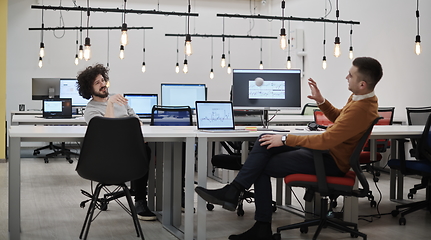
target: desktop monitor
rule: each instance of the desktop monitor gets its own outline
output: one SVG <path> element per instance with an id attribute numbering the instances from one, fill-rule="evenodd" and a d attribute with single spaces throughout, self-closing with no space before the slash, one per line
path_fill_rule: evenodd
<path id="1" fill-rule="evenodd" d="M 153 106 L 158 104 L 158 95 L 156 94 L 134 94 L 127 93 L 122 95 L 127 99 L 128 99 L 128 104 L 135 112 L 139 117 L 151 117 L 152 109 Z"/>
<path id="2" fill-rule="evenodd" d="M 286 109 L 297 110 L 301 109 L 301 71 L 297 69 L 233 69 L 233 75 L 232 98 L 233 105 L 235 109 L 256 109 L 273 110 Z"/>
<path id="3" fill-rule="evenodd" d="M 60 79 L 60 98 L 71 98 L 72 100 L 72 106 L 75 107 L 85 107 L 89 101 L 89 100 L 86 99 L 79 95 L 79 93 L 77 89 L 77 79 Z"/>
<path id="4" fill-rule="evenodd" d="M 166 106 L 190 106 L 191 110 L 195 108 L 195 101 L 206 101 L 207 96 L 206 91 L 206 84 L 173 84 L 161 83 L 161 105 Z"/>

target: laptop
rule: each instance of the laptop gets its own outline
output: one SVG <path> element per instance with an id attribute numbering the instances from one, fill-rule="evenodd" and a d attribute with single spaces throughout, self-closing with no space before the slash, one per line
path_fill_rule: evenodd
<path id="1" fill-rule="evenodd" d="M 196 117 L 197 129 L 202 131 L 211 132 L 230 132 L 234 131 L 245 132 L 248 130 L 240 129 L 241 130 L 235 129 L 233 109 L 232 102 L 226 101 L 196 101 Z"/>
<path id="2" fill-rule="evenodd" d="M 72 98 L 51 98 L 47 99 L 43 99 L 43 111 L 43 118 L 72 118 Z"/>
<path id="3" fill-rule="evenodd" d="M 135 112 L 140 118 L 150 118 L 152 113 L 152 108 L 153 106 L 158 104 L 158 94 L 138 94 L 126 93 L 122 95 L 127 99 L 128 99 L 128 104 Z"/>

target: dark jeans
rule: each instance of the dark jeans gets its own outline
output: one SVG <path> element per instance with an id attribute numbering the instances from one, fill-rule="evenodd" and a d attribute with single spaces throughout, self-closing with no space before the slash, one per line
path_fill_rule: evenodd
<path id="1" fill-rule="evenodd" d="M 131 188 L 135 194 L 135 202 L 141 200 L 142 200 L 146 201 L 147 193 L 148 176 L 149 170 L 142 178 L 132 181 L 131 182 Z M 151 149 L 148 145 L 147 143 L 146 145 L 145 143 L 147 156 L 149 160 L 148 162 L 152 161 L 151 160 Z"/>
<path id="2" fill-rule="evenodd" d="M 256 221 L 270 222 L 272 218 L 272 190 L 270 177 L 281 178 L 291 174 L 299 173 L 308 174 L 315 174 L 315 169 L 312 151 L 306 149 L 284 146 L 268 149 L 264 146 L 260 146 L 260 143 L 257 139 L 244 165 L 234 180 L 247 189 L 254 183 L 255 208 L 256 206 L 255 217 Z M 326 174 L 333 176 L 343 176 L 345 175 L 337 166 L 331 155 L 328 153 L 323 156 Z"/>

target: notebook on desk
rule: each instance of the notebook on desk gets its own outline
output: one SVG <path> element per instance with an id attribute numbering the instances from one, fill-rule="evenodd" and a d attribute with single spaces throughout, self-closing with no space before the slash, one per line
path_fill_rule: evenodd
<path id="1" fill-rule="evenodd" d="M 242 132 L 248 131 L 243 129 L 235 129 L 233 109 L 232 102 L 224 101 L 196 101 L 196 117 L 197 129 L 202 131 L 213 132 L 233 132 L 237 131 Z"/>
<path id="2" fill-rule="evenodd" d="M 70 98 L 51 98 L 47 99 L 43 99 L 42 109 L 43 117 L 44 118 L 72 118 L 72 99 Z"/>

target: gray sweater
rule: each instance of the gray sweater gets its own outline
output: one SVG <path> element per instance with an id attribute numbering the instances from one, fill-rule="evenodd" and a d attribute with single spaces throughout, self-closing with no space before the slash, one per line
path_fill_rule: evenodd
<path id="1" fill-rule="evenodd" d="M 102 118 L 105 114 L 106 109 L 107 105 L 107 102 L 98 102 L 93 100 L 89 101 L 85 109 L 84 116 L 84 118 L 87 124 L 88 124 L 90 120 L 94 117 L 98 116 L 102 116 Z M 134 111 L 129 105 L 124 105 L 114 104 L 114 113 L 116 118 L 119 118 L 131 116 L 135 117 L 139 119 L 139 118 Z"/>

